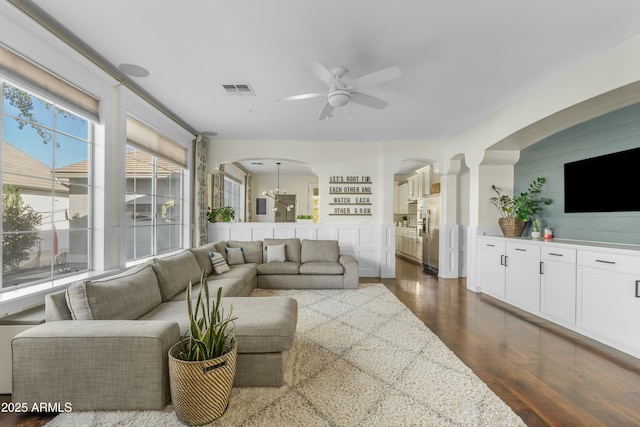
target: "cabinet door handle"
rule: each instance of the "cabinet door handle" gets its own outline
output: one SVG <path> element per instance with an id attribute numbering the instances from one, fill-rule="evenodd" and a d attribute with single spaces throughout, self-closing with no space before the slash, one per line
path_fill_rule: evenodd
<path id="1" fill-rule="evenodd" d="M 525 252 L 528 250 L 520 248 L 515 248 L 516 251 L 525 251 Z"/>
<path id="2" fill-rule="evenodd" d="M 501 255 L 501 258 L 500 265 L 504 266 L 504 255 Z"/>
<path id="3" fill-rule="evenodd" d="M 547 255 L 558 256 L 562 257 L 563 255 L 564 254 L 552 253 L 548 253 L 549 254 Z"/>
<path id="4" fill-rule="evenodd" d="M 612 261 L 602 260 L 596 259 L 595 261 L 597 262 L 609 264 L 616 264 L 616 262 Z"/>
<path id="5" fill-rule="evenodd" d="M 508 256 L 506 255 L 504 255 L 504 266 L 506 267 L 508 266 L 507 259 L 508 261 Z"/>
<path id="6" fill-rule="evenodd" d="M 543 268 L 544 262 L 540 261 L 539 272 L 542 276 L 544 274 L 544 270 Z"/>
<path id="7" fill-rule="evenodd" d="M 640 298 L 640 280 L 636 280 L 635 283 L 635 296 L 636 298 Z"/>
<path id="8" fill-rule="evenodd" d="M 491 247 L 495 247 L 495 244 L 486 244 L 486 246 Z"/>

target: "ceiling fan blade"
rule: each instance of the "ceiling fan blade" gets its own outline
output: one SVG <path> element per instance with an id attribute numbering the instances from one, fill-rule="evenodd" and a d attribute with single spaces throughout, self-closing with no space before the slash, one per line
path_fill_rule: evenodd
<path id="1" fill-rule="evenodd" d="M 313 61 L 307 63 L 310 68 L 319 79 L 329 86 L 333 83 L 335 79 L 328 69 L 318 62 Z"/>
<path id="2" fill-rule="evenodd" d="M 327 102 L 324 107 L 320 114 L 319 119 L 320 120 L 327 120 L 331 115 L 334 109 L 334 107 Z"/>
<path id="3" fill-rule="evenodd" d="M 392 67 L 362 76 L 350 82 L 349 86 L 353 87 L 357 87 L 359 89 L 376 86 L 385 82 L 393 79 L 398 77 L 402 74 L 401 70 L 397 67 Z"/>
<path id="4" fill-rule="evenodd" d="M 328 95 L 324 92 L 320 92 L 316 93 L 310 93 L 291 96 L 279 99 L 277 100 L 280 101 L 285 101 L 300 100 L 314 98 L 326 96 Z"/>
<path id="5" fill-rule="evenodd" d="M 366 94 L 359 92 L 351 92 L 350 96 L 351 102 L 373 108 L 379 109 L 383 109 L 388 106 L 388 102 L 376 97 Z"/>

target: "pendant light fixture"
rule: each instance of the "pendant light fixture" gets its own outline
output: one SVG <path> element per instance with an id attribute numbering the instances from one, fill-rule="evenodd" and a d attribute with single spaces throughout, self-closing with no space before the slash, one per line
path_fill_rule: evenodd
<path id="1" fill-rule="evenodd" d="M 277 186 L 275 190 L 271 190 L 268 192 L 264 191 L 262 194 L 271 198 L 274 200 L 274 206 L 273 210 L 274 212 L 279 210 L 278 205 L 287 211 L 291 211 L 294 207 L 294 205 L 287 205 L 286 202 L 281 199 L 280 200 L 280 196 L 286 195 L 286 191 L 280 192 L 279 175 L 280 166 L 281 162 L 277 162 Z"/>

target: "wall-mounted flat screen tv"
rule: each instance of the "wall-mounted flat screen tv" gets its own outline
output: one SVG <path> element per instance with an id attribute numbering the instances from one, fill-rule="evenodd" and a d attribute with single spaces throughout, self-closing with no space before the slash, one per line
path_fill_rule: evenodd
<path id="1" fill-rule="evenodd" d="M 564 181 L 565 213 L 594 212 L 609 212 L 640 211 L 640 192 L 638 188 L 640 184 L 640 147 L 623 151 L 564 164 Z"/>

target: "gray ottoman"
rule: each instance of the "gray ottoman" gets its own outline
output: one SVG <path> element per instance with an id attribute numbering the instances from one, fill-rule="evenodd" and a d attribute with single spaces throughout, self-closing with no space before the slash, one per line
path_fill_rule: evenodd
<path id="1" fill-rule="evenodd" d="M 254 297 L 250 298 L 242 297 L 225 297 L 222 302 L 226 306 L 232 304 L 234 315 L 239 316 L 235 323 L 235 333 L 238 344 L 238 352 L 236 372 L 234 387 L 278 387 L 284 384 L 284 365 L 286 361 L 287 352 L 291 349 L 295 336 L 298 312 L 297 303 L 295 299 L 283 297 Z"/>

